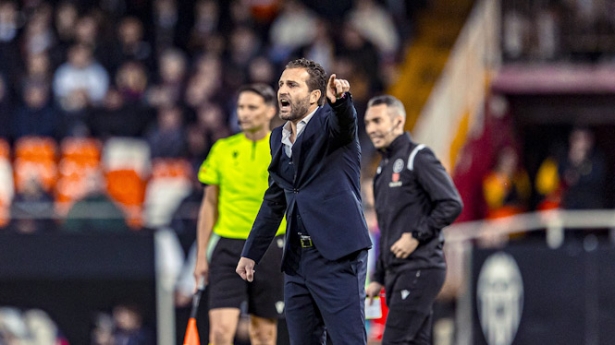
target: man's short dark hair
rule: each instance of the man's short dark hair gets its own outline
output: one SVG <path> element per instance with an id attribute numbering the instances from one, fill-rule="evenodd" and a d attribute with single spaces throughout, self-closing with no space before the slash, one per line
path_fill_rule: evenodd
<path id="1" fill-rule="evenodd" d="M 402 115 L 405 119 L 406 115 L 404 106 L 402 102 L 398 99 L 390 95 L 379 95 L 381 96 L 376 96 L 370 99 L 367 106 L 369 108 L 373 106 L 376 106 L 384 104 L 396 114 L 394 115 Z"/>
<path id="2" fill-rule="evenodd" d="M 272 87 L 266 84 L 262 83 L 255 83 L 251 84 L 243 85 L 238 91 L 238 95 L 244 92 L 252 92 L 258 95 L 263 98 L 265 104 L 275 107 L 277 103 L 277 99 L 276 94 Z"/>
<path id="3" fill-rule="evenodd" d="M 327 75 L 324 69 L 321 65 L 314 61 L 304 58 L 299 58 L 288 63 L 285 68 L 287 69 L 296 68 L 305 68 L 309 75 L 309 78 L 307 84 L 309 91 L 317 90 L 321 90 L 321 96 L 318 101 L 318 105 L 323 105 L 326 95 Z"/>

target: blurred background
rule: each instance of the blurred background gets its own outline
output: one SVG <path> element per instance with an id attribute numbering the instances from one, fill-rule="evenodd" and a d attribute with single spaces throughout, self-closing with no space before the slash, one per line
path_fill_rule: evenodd
<path id="1" fill-rule="evenodd" d="M 359 118 L 362 150 L 364 209 L 374 242 L 379 232 L 374 217 L 370 183 L 380 158 L 364 133 L 362 117 L 369 97 L 389 92 L 404 102 L 408 116 L 406 128 L 417 142 L 429 144 L 453 177 L 466 206 L 458 220 L 445 230 L 448 277 L 435 309 L 434 345 L 613 344 L 615 313 L 615 252 L 613 246 L 615 220 L 615 106 L 615 0 L 79 0 L 0 0 L 0 345 L 95 344 L 182 344 L 195 282 L 192 278 L 197 215 L 204 188 L 196 181 L 196 172 L 215 140 L 239 132 L 234 107 L 236 89 L 244 83 L 261 82 L 275 86 L 287 61 L 302 56 L 318 61 L 327 71 L 349 80 Z M 385 318 L 366 322 L 370 342 L 378 345 Z M 207 304 L 201 303 L 198 321 L 203 344 L 208 336 Z M 248 344 L 244 328 L 240 328 L 235 344 Z"/>

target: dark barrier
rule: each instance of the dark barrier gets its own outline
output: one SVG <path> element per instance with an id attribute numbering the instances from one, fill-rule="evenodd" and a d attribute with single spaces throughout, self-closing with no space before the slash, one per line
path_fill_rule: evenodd
<path id="1" fill-rule="evenodd" d="M 56 323 L 71 344 L 89 344 L 94 318 L 97 312 L 110 312 L 112 307 L 119 303 L 134 303 L 142 311 L 145 325 L 150 328 L 155 337 L 156 317 L 156 287 L 154 237 L 152 233 L 98 234 L 49 234 L 21 235 L 1 234 L 0 239 L 0 305 L 28 309 L 36 308 L 46 311 Z"/>
<path id="2" fill-rule="evenodd" d="M 474 249 L 472 257 L 472 266 L 473 344 L 488 345 L 544 345 L 549 344 L 568 345 L 582 345 L 613 344 L 615 336 L 615 250 L 612 246 L 598 247 L 586 252 L 581 245 L 565 245 L 555 250 L 539 245 L 515 245 L 499 250 Z"/>

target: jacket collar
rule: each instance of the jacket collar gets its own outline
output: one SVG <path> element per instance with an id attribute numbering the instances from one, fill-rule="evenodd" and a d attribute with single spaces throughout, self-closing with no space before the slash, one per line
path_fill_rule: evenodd
<path id="1" fill-rule="evenodd" d="M 404 133 L 400 135 L 392 141 L 388 147 L 380 149 L 379 151 L 383 158 L 387 159 L 393 156 L 399 151 L 408 145 L 412 143 L 410 135 L 408 132 L 404 132 Z"/>

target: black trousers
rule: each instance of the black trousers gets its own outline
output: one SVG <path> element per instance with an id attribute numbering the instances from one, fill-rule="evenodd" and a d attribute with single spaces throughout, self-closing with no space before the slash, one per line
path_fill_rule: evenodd
<path id="1" fill-rule="evenodd" d="M 387 272 L 385 279 L 385 285 L 386 299 L 389 310 L 382 341 L 382 345 L 432 345 L 432 310 L 434 302 L 444 283 L 446 269 L 430 269 L 408 270 L 392 273 Z"/>

